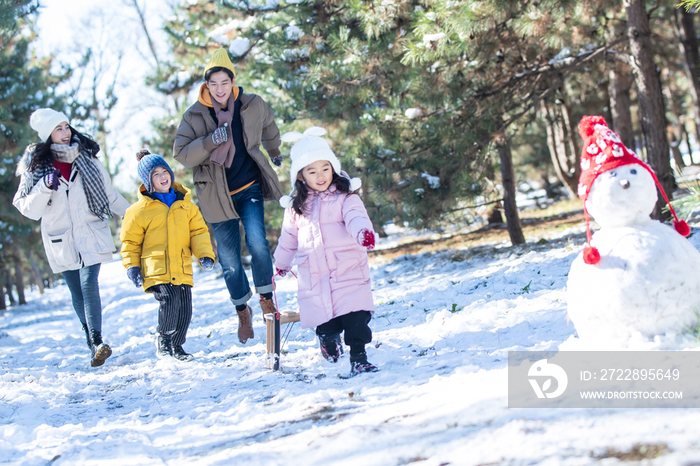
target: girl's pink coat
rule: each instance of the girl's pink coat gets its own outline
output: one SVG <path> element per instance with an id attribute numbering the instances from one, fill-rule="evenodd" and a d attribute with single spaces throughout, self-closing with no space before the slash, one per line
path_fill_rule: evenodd
<path id="1" fill-rule="evenodd" d="M 359 195 L 338 193 L 332 185 L 326 192 L 312 192 L 306 202 L 305 216 L 299 216 L 291 207 L 285 210 L 281 235 L 274 254 L 275 267 L 289 271 L 293 265 L 298 265 L 298 300 L 302 328 L 314 327 L 329 321 L 335 317 L 362 310 L 374 312 L 367 252 L 357 241 L 359 233 L 363 228 L 373 232 L 373 227 Z"/>

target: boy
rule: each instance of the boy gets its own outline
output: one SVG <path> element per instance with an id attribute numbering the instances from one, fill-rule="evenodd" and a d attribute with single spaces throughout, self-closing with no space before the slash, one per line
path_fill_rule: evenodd
<path id="1" fill-rule="evenodd" d="M 191 288 L 193 284 L 192 253 L 196 256 L 204 270 L 211 270 L 214 265 L 214 256 L 207 226 L 198 208 L 191 200 L 190 190 L 178 183 L 174 183 L 174 174 L 163 158 L 144 149 L 137 153 L 138 173 L 143 183 L 139 188 L 138 201 L 126 210 L 120 236 L 122 243 L 121 253 L 128 277 L 137 287 L 142 286 L 146 292 L 152 293 L 160 305 L 158 318 L 157 357 L 171 356 L 182 361 L 189 361 L 193 359 L 192 355 L 185 352 L 183 348 L 192 314 Z"/>

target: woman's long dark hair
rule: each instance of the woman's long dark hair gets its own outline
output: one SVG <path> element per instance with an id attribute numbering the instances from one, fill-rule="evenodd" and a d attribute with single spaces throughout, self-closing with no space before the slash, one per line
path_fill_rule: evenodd
<path id="1" fill-rule="evenodd" d="M 46 141 L 36 144 L 33 150 L 34 153 L 28 167 L 28 171 L 33 172 L 40 166 L 41 166 L 48 162 L 50 163 L 53 159 L 51 148 L 52 143 L 50 135 Z M 80 151 L 85 153 L 94 158 L 96 158 L 100 148 L 99 144 L 89 136 L 79 132 L 69 125 L 71 132 L 71 142 L 76 137 L 80 147 Z"/>
<path id="2" fill-rule="evenodd" d="M 309 189 L 304 182 L 297 179 L 295 183 L 295 190 L 297 194 L 293 198 L 292 208 L 299 215 L 304 215 L 303 207 L 309 195 Z M 337 191 L 343 193 L 350 193 L 350 181 L 346 177 L 340 176 L 334 172 L 329 188 L 334 185 Z"/>

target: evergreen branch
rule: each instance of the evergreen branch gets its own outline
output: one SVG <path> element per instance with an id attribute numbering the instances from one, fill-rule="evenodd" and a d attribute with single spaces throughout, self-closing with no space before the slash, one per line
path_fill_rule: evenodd
<path id="1" fill-rule="evenodd" d="M 502 129 L 504 130 L 537 105 L 545 98 L 561 85 L 569 75 L 594 59 L 607 52 L 609 48 L 614 46 L 627 40 L 627 37 L 620 37 L 614 41 L 601 47 L 589 53 L 584 56 L 580 55 L 572 62 L 562 67 L 558 68 L 554 65 L 546 67 L 547 71 L 559 70 L 560 72 L 557 78 L 551 83 L 549 87 L 542 92 L 533 99 L 520 111 L 504 122 Z M 537 71 L 543 72 L 541 69 Z"/>
<path id="2" fill-rule="evenodd" d="M 282 6 L 278 3 L 275 7 L 271 8 L 265 8 L 264 6 L 258 7 L 252 7 L 249 1 L 242 1 L 235 4 L 227 0 L 222 0 L 221 2 L 222 6 L 253 16 L 270 13 L 271 12 L 280 12 L 289 9 L 298 7 L 294 4 L 289 4 Z M 245 8 L 241 8 L 241 4 L 245 4 Z"/>
<path id="3" fill-rule="evenodd" d="M 585 52 L 581 54 L 568 63 L 556 63 L 549 62 L 543 65 L 538 64 L 533 68 L 518 74 L 510 78 L 499 86 L 484 92 L 475 96 L 485 98 L 502 93 L 506 89 L 516 87 L 518 83 L 526 80 L 526 79 L 536 75 L 548 74 L 556 71 L 560 73 L 559 81 L 560 82 L 572 72 L 579 68 L 610 48 L 620 43 L 628 40 L 627 37 L 620 37 L 611 43 L 603 46 L 593 51 Z M 549 89 L 547 93 L 552 92 Z M 555 87 L 558 87 L 558 82 Z"/>
<path id="4" fill-rule="evenodd" d="M 607 50 L 608 58 L 613 60 L 621 62 L 626 64 L 633 68 L 637 72 L 638 70 L 638 66 L 631 55 L 626 53 L 615 51 L 617 50 Z"/>
<path id="5" fill-rule="evenodd" d="M 367 194 L 372 194 L 378 192 L 390 192 L 401 191 L 411 186 L 413 180 L 411 177 L 407 177 L 406 179 L 399 182 L 395 185 L 387 187 L 375 187 L 375 189 L 367 191 Z"/>
<path id="6" fill-rule="evenodd" d="M 681 1 L 678 6 L 680 7 L 684 7 L 688 13 L 695 8 L 700 6 L 700 0 L 681 0 Z"/>
<path id="7" fill-rule="evenodd" d="M 468 209 L 474 209 L 488 205 L 502 202 L 503 201 L 504 201 L 503 197 L 495 200 L 475 205 L 462 207 L 454 209 L 448 210 L 445 212 L 450 213 L 451 213 L 460 211 Z"/>
<path id="8" fill-rule="evenodd" d="M 656 4 L 647 12 L 647 17 L 650 19 L 655 10 L 657 10 L 660 6 L 659 1 L 657 0 Z"/>

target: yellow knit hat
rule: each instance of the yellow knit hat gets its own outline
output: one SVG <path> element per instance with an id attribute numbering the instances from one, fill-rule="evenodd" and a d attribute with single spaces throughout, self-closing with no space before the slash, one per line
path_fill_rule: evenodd
<path id="1" fill-rule="evenodd" d="M 229 57 L 227 50 L 224 48 L 218 48 L 214 53 L 211 59 L 204 69 L 204 75 L 206 76 L 207 71 L 215 67 L 221 67 L 227 69 L 231 71 L 235 77 L 235 73 L 234 66 Z"/>

